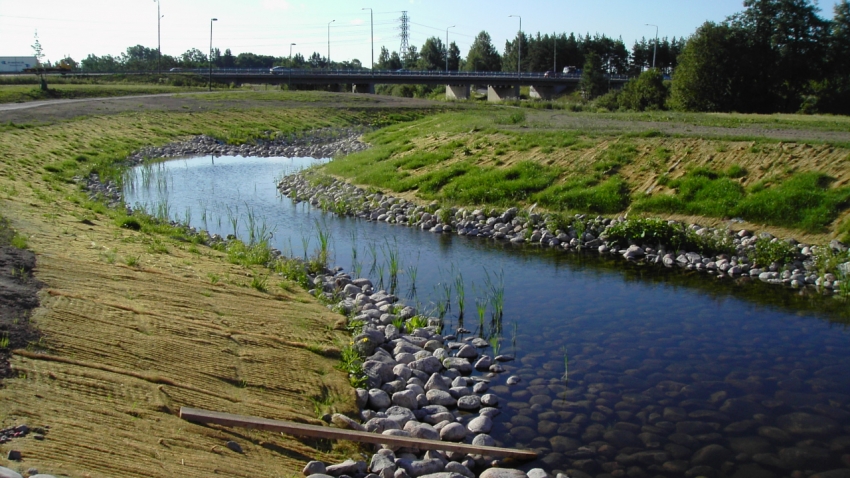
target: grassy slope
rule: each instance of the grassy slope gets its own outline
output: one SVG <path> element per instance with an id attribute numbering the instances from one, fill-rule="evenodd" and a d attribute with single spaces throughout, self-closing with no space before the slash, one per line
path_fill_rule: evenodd
<path id="1" fill-rule="evenodd" d="M 325 166 L 325 171 L 357 182 L 428 200 L 460 205 L 485 205 L 534 204 L 553 210 L 613 214 L 639 209 L 673 217 L 708 216 L 700 222 L 718 224 L 728 217 L 741 216 L 752 222 L 741 227 L 775 226 L 778 233 L 821 241 L 848 232 L 847 217 L 850 195 L 850 148 L 846 147 L 848 118 L 787 116 L 761 117 L 750 115 L 682 115 L 678 123 L 672 115 L 661 124 L 657 115 L 562 113 L 483 108 L 476 111 L 441 114 L 373 133 L 366 138 L 377 147 Z M 702 194 L 686 196 L 681 188 L 681 179 L 697 170 L 717 172 L 725 180 L 701 189 Z M 814 184 L 828 185 L 814 201 L 812 214 L 789 218 L 783 211 L 800 202 L 799 190 Z M 742 191 L 731 207 L 722 201 L 707 202 L 728 182 Z M 834 181 L 791 181 L 813 170 L 829 177 Z M 641 207 L 649 198 L 674 196 L 686 205 L 658 202 Z M 837 141 L 824 141 L 820 135 L 834 131 Z M 798 137 L 797 142 L 779 141 L 784 136 Z M 845 133 L 836 131 L 843 124 Z"/>
<path id="2" fill-rule="evenodd" d="M 190 88 L 173 86 L 120 84 L 92 85 L 79 84 L 49 84 L 49 92 L 44 92 L 36 85 L 0 85 L 0 103 L 17 103 L 42 100 L 59 99 L 90 98 L 171 93 L 181 93 L 191 91 L 203 91 L 203 88 Z"/>
<path id="3" fill-rule="evenodd" d="M 353 410 L 353 395 L 344 375 L 333 368 L 337 360 L 320 352 L 337 348 L 346 338 L 333 328 L 338 318 L 290 282 L 280 282 L 271 277 L 267 294 L 249 287 L 254 276 L 266 277 L 266 270 L 229 264 L 222 253 L 165 236 L 117 228 L 116 213 L 88 201 L 65 179 L 92 168 L 109 173 L 111 163 L 139 146 L 165 143 L 183 136 L 206 133 L 236 142 L 269 130 L 289 131 L 364 122 L 364 114 L 329 110 L 266 109 L 247 111 L 225 111 L 201 115 L 186 113 L 129 114 L 107 117 L 91 117 L 42 126 L 6 127 L 0 130 L 0 147 L 5 151 L 0 168 L 0 205 L 14 227 L 28 237 L 29 245 L 38 254 L 37 278 L 45 283 L 42 305 L 32 320 L 46 338 L 12 356 L 19 378 L 6 381 L 0 391 L 0 427 L 23 423 L 52 426 L 46 441 L 22 440 L 13 444 L 25 455 L 24 469 L 32 466 L 58 475 L 125 476 L 175 475 L 196 476 L 292 476 L 309 458 L 330 459 L 326 448 L 272 433 L 198 426 L 181 421 L 175 414 L 182 405 L 315 423 L 317 412 Z M 247 453 L 239 456 L 223 446 L 228 439 L 238 441 Z M 337 459 L 346 447 L 331 452 Z"/>

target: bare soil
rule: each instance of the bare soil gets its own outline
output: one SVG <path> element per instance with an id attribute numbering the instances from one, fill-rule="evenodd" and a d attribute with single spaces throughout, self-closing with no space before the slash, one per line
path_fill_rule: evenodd
<path id="1" fill-rule="evenodd" d="M 12 370 L 9 364 L 11 350 L 25 347 L 30 343 L 37 343 L 40 336 L 39 332 L 32 327 L 30 321 L 30 312 L 40 305 L 37 294 L 42 284 L 33 277 L 36 261 L 35 254 L 30 251 L 20 249 L 10 246 L 2 246 L 0 250 L 0 338 L 5 346 L 0 347 L 0 387 L 4 378 L 12 377 Z"/>

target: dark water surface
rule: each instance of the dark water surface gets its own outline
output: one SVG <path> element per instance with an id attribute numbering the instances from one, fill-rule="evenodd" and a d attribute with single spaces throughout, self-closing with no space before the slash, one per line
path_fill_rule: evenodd
<path id="1" fill-rule="evenodd" d="M 614 259 L 526 247 L 515 247 L 452 235 L 436 235 L 405 227 L 332 216 L 277 195 L 275 179 L 316 162 L 308 158 L 201 158 L 172 161 L 135 169 L 133 185 L 125 191 L 127 203 L 144 205 L 153 213 L 169 210 L 169 216 L 222 235 L 234 233 L 232 218 L 238 217 L 237 236 L 246 237 L 250 214 L 256 227 L 273 230 L 272 244 L 287 255 L 302 257 L 318 248 L 317 227 L 331 234 L 332 265 L 341 265 L 350 273 L 388 282 L 389 255 L 398 253 L 401 270 L 398 293 L 409 304 L 436 315 L 450 287 L 451 308 L 446 314 L 447 329 L 458 327 L 457 279 L 461 276 L 466 299 L 464 327 L 480 331 L 476 301 L 488 301 L 482 335 L 500 337 L 501 352 L 515 354 L 519 360 L 505 364 L 508 372 L 493 379 L 490 390 L 500 397 L 502 414 L 497 417 L 492 435 L 502 446 L 539 448 L 544 457 L 532 465 L 554 470 L 578 469 L 592 476 L 805 476 L 817 471 L 844 469 L 850 477 L 850 334 L 843 323 L 847 305 L 832 298 L 809 297 L 762 283 L 738 284 L 697 274 L 646 267 Z M 492 321 L 492 288 L 504 285 L 504 313 L 500 335 Z M 520 384 L 505 385 L 508 375 L 521 376 Z"/>

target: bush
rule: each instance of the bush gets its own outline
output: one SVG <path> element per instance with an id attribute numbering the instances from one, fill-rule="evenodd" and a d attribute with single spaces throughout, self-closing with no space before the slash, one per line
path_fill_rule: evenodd
<path id="1" fill-rule="evenodd" d="M 619 106 L 626 109 L 637 111 L 664 109 L 669 95 L 669 91 L 662 74 L 659 70 L 654 68 L 644 72 L 638 77 L 627 82 L 618 98 Z"/>
<path id="2" fill-rule="evenodd" d="M 615 242 L 620 247 L 626 246 L 631 242 L 652 245 L 662 245 L 678 250 L 680 249 L 710 255 L 721 253 L 735 253 L 734 244 L 731 237 L 726 236 L 698 235 L 693 231 L 680 224 L 672 224 L 665 220 L 656 218 L 648 219 L 630 219 L 610 227 L 607 232 L 607 240 Z"/>
<path id="3" fill-rule="evenodd" d="M 793 246 L 783 241 L 776 239 L 759 238 L 756 242 L 755 247 L 755 262 L 758 267 L 767 267 L 772 263 L 784 264 L 791 262 L 797 258 L 797 249 Z"/>

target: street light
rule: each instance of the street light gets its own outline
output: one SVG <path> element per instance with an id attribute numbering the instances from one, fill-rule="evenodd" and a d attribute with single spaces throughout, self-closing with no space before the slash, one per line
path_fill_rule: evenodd
<path id="1" fill-rule="evenodd" d="M 328 61 L 328 65 L 329 69 L 331 67 L 330 52 L 330 25 L 336 21 L 334 20 L 333 20 L 328 23 L 328 56 L 327 54 Z"/>
<path id="2" fill-rule="evenodd" d="M 647 26 L 653 26 L 656 28 L 656 32 L 654 46 L 653 57 L 653 61 L 652 66 L 654 70 L 656 63 L 656 58 L 658 39 L 658 26 L 653 24 L 644 24 Z"/>
<path id="3" fill-rule="evenodd" d="M 515 17 L 519 18 L 519 22 L 518 43 L 518 77 L 521 77 L 521 42 L 522 38 L 521 36 L 522 32 L 521 21 L 521 15 L 509 15 L 509 17 Z"/>
<path id="4" fill-rule="evenodd" d="M 371 41 L 371 63 L 370 72 L 373 72 L 374 68 L 374 39 L 373 8 L 365 7 L 360 10 L 370 10 L 370 27 L 371 31 L 370 35 Z"/>
<path id="5" fill-rule="evenodd" d="M 457 26 L 455 25 L 454 25 L 446 28 L 446 72 L 448 73 L 448 68 L 449 48 L 449 43 L 448 30 Z"/>
<path id="6" fill-rule="evenodd" d="M 291 81 L 292 61 L 292 46 L 296 46 L 296 43 L 292 43 L 290 44 L 289 65 L 289 74 L 288 85 L 288 89 L 291 90 Z"/>
<path id="7" fill-rule="evenodd" d="M 159 0 L 154 0 L 157 4 L 158 29 L 158 70 L 158 74 L 161 74 L 161 18 L 163 17 L 160 13 L 160 4 Z"/>
<path id="8" fill-rule="evenodd" d="M 213 22 L 217 21 L 217 18 L 211 18 L 210 25 L 210 33 L 209 66 L 209 70 L 208 83 L 209 91 L 211 91 L 212 65 L 213 57 L 212 42 Z"/>

